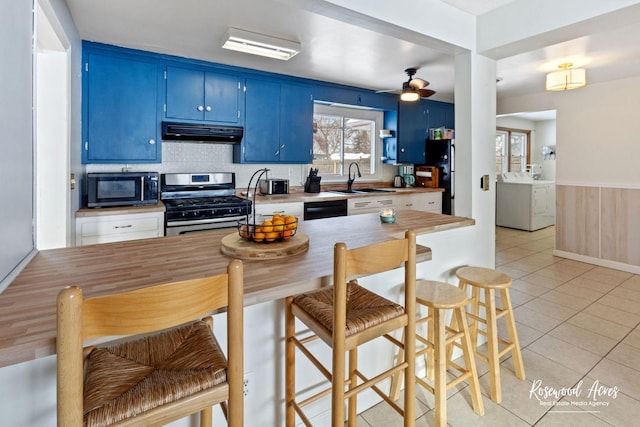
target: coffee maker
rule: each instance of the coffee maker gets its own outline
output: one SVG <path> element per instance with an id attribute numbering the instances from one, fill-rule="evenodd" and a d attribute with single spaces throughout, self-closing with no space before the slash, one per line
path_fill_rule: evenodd
<path id="1" fill-rule="evenodd" d="M 398 173 L 403 179 L 405 187 L 413 187 L 415 184 L 414 165 L 400 165 L 399 168 Z"/>

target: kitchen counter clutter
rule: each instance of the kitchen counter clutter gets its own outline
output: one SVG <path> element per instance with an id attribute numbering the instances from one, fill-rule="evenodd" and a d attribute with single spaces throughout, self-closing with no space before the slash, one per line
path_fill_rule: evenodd
<path id="1" fill-rule="evenodd" d="M 175 281 L 223 273 L 230 258 L 221 254 L 221 239 L 230 233 L 228 229 L 189 233 L 183 235 L 41 251 L 0 296 L 2 315 L 0 322 L 0 367 L 7 366 L 55 354 L 56 295 L 66 286 L 75 285 L 83 288 L 87 297 L 101 295 Z M 407 228 L 414 228 L 418 235 L 471 226 L 476 223 L 472 219 L 415 211 L 399 211 L 395 224 L 381 224 L 378 214 L 372 214 L 316 220 L 301 223 L 298 230 L 309 236 L 309 250 L 301 254 L 274 260 L 244 260 L 245 306 L 276 300 L 330 284 L 333 265 L 327 257 L 336 242 L 344 242 L 350 247 L 358 247 L 402 236 Z M 430 249 L 421 246 L 419 257 L 423 261 L 430 259 Z"/>

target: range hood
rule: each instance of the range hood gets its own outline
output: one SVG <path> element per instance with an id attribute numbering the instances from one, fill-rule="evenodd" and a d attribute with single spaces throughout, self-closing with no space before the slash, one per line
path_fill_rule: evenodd
<path id="1" fill-rule="evenodd" d="M 162 139 L 168 141 L 178 141 L 213 142 L 231 144 L 236 144 L 241 142 L 243 135 L 243 127 L 199 124 L 162 122 Z"/>

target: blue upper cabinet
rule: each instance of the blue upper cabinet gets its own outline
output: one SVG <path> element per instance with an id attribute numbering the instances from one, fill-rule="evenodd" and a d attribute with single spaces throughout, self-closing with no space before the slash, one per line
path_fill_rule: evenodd
<path id="1" fill-rule="evenodd" d="M 185 120 L 213 122 L 224 124 L 238 124 L 241 119 L 241 82 L 239 77 L 235 75 L 171 66 L 167 66 L 166 73 L 166 110 L 165 117 L 170 120 Z"/>
<path id="2" fill-rule="evenodd" d="M 399 102 L 398 107 L 397 155 L 397 163 L 424 163 L 425 159 L 425 140 L 427 136 L 427 106 L 426 101 L 422 100 L 418 102 Z"/>
<path id="3" fill-rule="evenodd" d="M 280 113 L 280 161 L 288 163 L 301 163 L 305 164 L 312 163 L 313 141 L 313 98 L 311 92 L 307 87 L 303 86 L 288 84 L 281 84 Z"/>
<path id="4" fill-rule="evenodd" d="M 279 81 L 253 78 L 247 78 L 245 96 L 245 122 L 244 135 L 242 143 L 234 146 L 233 162 L 240 163 L 311 163 L 313 138 L 312 130 L 313 120 L 313 101 L 310 90 L 304 86 L 285 83 Z"/>
<path id="5" fill-rule="evenodd" d="M 82 132 L 83 138 L 82 163 L 156 163 L 161 161 L 161 149 L 159 137 L 161 73 L 155 61 L 149 61 L 142 57 L 116 55 L 104 52 L 85 49 L 83 53 L 83 94 L 82 109 L 83 121 Z"/>
<path id="6" fill-rule="evenodd" d="M 427 100 L 427 128 L 440 128 L 455 129 L 455 121 L 454 123 L 455 113 L 454 104 L 437 101 Z"/>

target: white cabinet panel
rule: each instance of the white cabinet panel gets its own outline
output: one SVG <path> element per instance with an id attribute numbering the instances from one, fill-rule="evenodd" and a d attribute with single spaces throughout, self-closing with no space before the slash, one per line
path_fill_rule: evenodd
<path id="1" fill-rule="evenodd" d="M 376 213 L 380 211 L 380 209 L 387 208 L 397 208 L 395 203 L 396 199 L 394 196 L 386 196 L 384 197 L 372 197 L 352 198 L 348 199 L 348 215 L 352 215 L 370 213 Z"/>
<path id="2" fill-rule="evenodd" d="M 442 192 L 424 192 L 422 193 L 415 193 L 397 196 L 397 209 L 401 210 L 404 209 L 410 209 L 414 210 L 438 213 L 442 212 Z"/>
<path id="3" fill-rule="evenodd" d="M 267 215 L 272 215 L 276 213 L 281 215 L 285 215 L 296 216 L 299 221 L 303 221 L 304 215 L 304 210 L 302 202 L 287 202 L 285 203 L 276 203 L 260 204 L 256 203 L 254 207 L 256 214 Z"/>
<path id="4" fill-rule="evenodd" d="M 143 213 L 110 215 L 90 216 L 80 217 L 76 218 L 76 246 L 92 244 L 113 242 L 156 237 L 160 237 L 164 235 L 164 212 L 149 212 Z"/>

